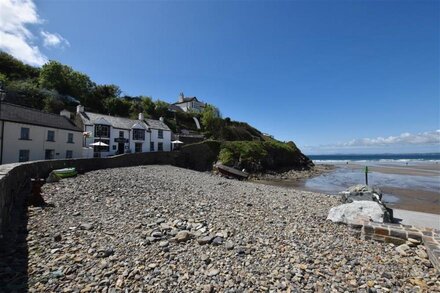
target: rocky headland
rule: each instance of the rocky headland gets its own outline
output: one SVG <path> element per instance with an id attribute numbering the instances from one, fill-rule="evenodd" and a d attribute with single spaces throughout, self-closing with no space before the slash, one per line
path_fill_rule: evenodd
<path id="1" fill-rule="evenodd" d="M 409 247 L 404 255 L 397 250 L 395 245 L 361 240 L 357 232 L 343 225 L 326 220 L 330 208 L 341 204 L 336 197 L 284 188 L 225 179 L 214 175 L 168 166 L 143 166 L 95 171 L 43 186 L 43 197 L 52 206 L 29 208 L 28 231 L 28 286 L 30 292 L 241 292 L 259 291 L 312 292 L 352 291 L 365 292 L 440 291 L 438 274 L 428 260 L 423 246 Z"/>

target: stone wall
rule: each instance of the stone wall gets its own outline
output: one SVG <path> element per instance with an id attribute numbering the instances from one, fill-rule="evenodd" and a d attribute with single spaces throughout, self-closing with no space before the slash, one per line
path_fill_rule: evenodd
<path id="1" fill-rule="evenodd" d="M 6 252 L 14 246 L 18 230 L 17 223 L 26 211 L 26 202 L 31 190 L 31 178 L 46 178 L 52 170 L 70 167 L 75 167 L 79 173 L 108 168 L 112 168 L 159 164 L 176 165 L 177 158 L 182 155 L 178 152 L 157 152 L 155 153 L 145 153 L 127 154 L 106 158 L 74 159 L 58 160 L 40 161 L 0 165 L 0 252 Z M 181 167 L 185 167 L 184 163 L 180 163 Z"/>
<path id="2" fill-rule="evenodd" d="M 360 229 L 361 233 L 361 238 L 365 240 L 373 240 L 381 242 L 390 243 L 397 245 L 401 245 L 409 241 L 415 244 L 423 244 L 426 248 L 427 253 L 430 260 L 434 267 L 440 272 L 440 230 L 432 228 L 421 228 L 409 225 L 386 223 L 365 222 L 360 225 L 354 225 L 351 227 Z"/>

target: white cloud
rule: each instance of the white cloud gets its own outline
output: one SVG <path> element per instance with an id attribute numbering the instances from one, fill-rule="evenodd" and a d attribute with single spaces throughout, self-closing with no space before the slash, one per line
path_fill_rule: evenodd
<path id="1" fill-rule="evenodd" d="M 40 31 L 41 35 L 43 38 L 44 46 L 47 47 L 63 47 L 70 46 L 69 42 L 60 35 L 56 33 L 52 33 L 45 31 Z"/>
<path id="2" fill-rule="evenodd" d="M 436 152 L 440 151 L 440 130 L 431 131 L 412 134 L 407 132 L 396 136 L 354 139 L 348 142 L 339 143 L 314 146 L 304 146 L 300 148 L 309 154 L 351 153 L 363 153 L 394 152 Z"/>
<path id="3" fill-rule="evenodd" d="M 32 0 L 0 0 L 0 49 L 10 54 L 28 64 L 40 66 L 47 62 L 47 57 L 41 51 L 35 42 L 39 40 L 37 36 L 32 33 L 29 27 L 34 26 L 41 26 L 43 22 L 38 15 L 36 6 Z M 42 34 L 44 44 L 49 44 L 49 46 L 68 46 L 68 42 L 58 34 L 54 34 L 46 32 L 47 38 Z"/>
<path id="4" fill-rule="evenodd" d="M 434 131 L 424 132 L 415 134 L 407 133 L 403 133 L 398 136 L 380 137 L 374 138 L 370 138 L 354 139 L 347 143 L 337 144 L 337 146 L 348 147 L 362 147 L 375 146 L 398 145 L 421 145 L 436 144 L 440 144 L 440 130 L 436 130 Z"/>

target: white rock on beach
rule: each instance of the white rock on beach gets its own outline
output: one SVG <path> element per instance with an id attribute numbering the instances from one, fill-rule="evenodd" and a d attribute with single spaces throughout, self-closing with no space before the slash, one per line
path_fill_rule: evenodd
<path id="1" fill-rule="evenodd" d="M 330 209 L 327 219 L 332 221 L 337 222 L 348 224 L 359 224 L 363 220 L 368 220 L 376 222 L 384 222 L 384 219 L 386 219 L 384 211 L 378 203 L 373 201 L 354 201 L 354 202 L 337 206 Z"/>

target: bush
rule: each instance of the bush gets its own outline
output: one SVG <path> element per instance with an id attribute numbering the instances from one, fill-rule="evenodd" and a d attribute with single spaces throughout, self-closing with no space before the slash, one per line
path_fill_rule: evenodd
<path id="1" fill-rule="evenodd" d="M 294 144 L 288 144 L 276 141 L 232 141 L 230 142 L 223 142 L 221 146 L 218 158 L 222 164 L 235 167 L 241 169 L 243 168 L 251 172 L 260 172 L 268 170 L 274 170 L 272 171 L 297 168 L 308 168 L 312 162 L 308 158 L 299 151 Z"/>

